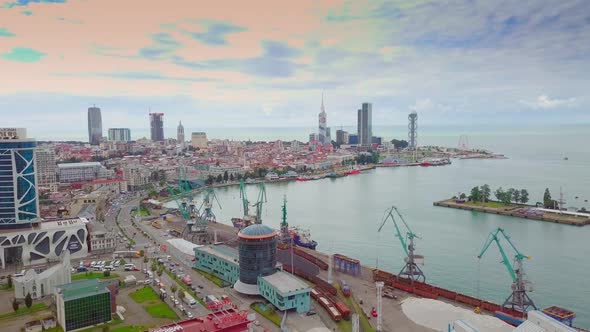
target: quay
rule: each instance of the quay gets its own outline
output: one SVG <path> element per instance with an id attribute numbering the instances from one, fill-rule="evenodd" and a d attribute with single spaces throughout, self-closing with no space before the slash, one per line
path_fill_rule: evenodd
<path id="1" fill-rule="evenodd" d="M 434 206 L 453 208 L 463 210 L 502 215 L 535 220 L 562 224 L 576 226 L 584 226 L 590 224 L 590 216 L 579 213 L 573 213 L 565 211 L 552 211 L 535 207 L 531 205 L 513 204 L 502 206 L 488 206 L 476 204 L 469 202 L 458 202 L 453 199 L 449 199 L 445 200 L 439 201 L 433 203 Z"/>

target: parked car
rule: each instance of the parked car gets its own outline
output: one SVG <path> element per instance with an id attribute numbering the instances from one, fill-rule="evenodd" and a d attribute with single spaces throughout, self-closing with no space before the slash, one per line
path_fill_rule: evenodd
<path id="1" fill-rule="evenodd" d="M 175 298 L 174 303 L 175 305 L 179 305 L 180 302 L 176 299 Z"/>

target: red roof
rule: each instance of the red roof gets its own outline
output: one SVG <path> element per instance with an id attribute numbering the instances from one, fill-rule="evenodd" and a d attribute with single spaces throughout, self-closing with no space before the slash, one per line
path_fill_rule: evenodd
<path id="1" fill-rule="evenodd" d="M 246 310 L 227 314 L 212 314 L 187 320 L 177 323 L 164 326 L 153 330 L 153 332 L 175 331 L 182 332 L 243 332 L 244 330 L 250 322 L 247 318 L 248 313 Z"/>

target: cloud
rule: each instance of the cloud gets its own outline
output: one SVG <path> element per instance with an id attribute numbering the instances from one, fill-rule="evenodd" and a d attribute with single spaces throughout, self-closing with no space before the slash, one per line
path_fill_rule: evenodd
<path id="1" fill-rule="evenodd" d="M 153 45 L 139 49 L 139 55 L 144 58 L 152 60 L 168 58 L 173 55 L 176 50 L 182 46 L 182 44 L 173 38 L 169 33 L 162 32 L 160 33 L 151 34 L 151 38 L 155 45 Z"/>
<path id="2" fill-rule="evenodd" d="M 67 1 L 65 0 L 18 0 L 15 2 L 9 3 L 5 3 L 5 7 L 10 8 L 14 6 L 27 6 L 31 3 L 64 3 Z"/>
<path id="3" fill-rule="evenodd" d="M 231 23 L 216 21 L 207 20 L 199 22 L 206 30 L 203 32 L 192 32 L 183 30 L 184 33 L 188 34 L 193 38 L 205 44 L 212 46 L 223 46 L 228 44 L 226 36 L 230 34 L 243 32 L 248 30 L 244 27 L 238 26 Z"/>
<path id="4" fill-rule="evenodd" d="M 27 63 L 40 61 L 46 54 L 30 48 L 17 47 L 12 49 L 9 53 L 0 54 L 2 58 L 10 61 L 21 62 L 25 62 Z"/>
<path id="5" fill-rule="evenodd" d="M 26 16 L 32 16 L 33 14 L 33 12 L 29 10 L 23 10 L 25 11 L 21 11 L 21 15 L 22 14 Z"/>
<path id="6" fill-rule="evenodd" d="M 575 105 L 577 101 L 577 98 L 557 99 L 552 99 L 546 95 L 542 95 L 537 97 L 534 101 L 521 101 L 521 103 L 526 105 L 534 109 L 550 109 L 560 107 L 570 107 Z"/>
<path id="7" fill-rule="evenodd" d="M 17 36 L 6 28 L 1 28 L 0 26 L 0 37 L 12 37 Z"/>

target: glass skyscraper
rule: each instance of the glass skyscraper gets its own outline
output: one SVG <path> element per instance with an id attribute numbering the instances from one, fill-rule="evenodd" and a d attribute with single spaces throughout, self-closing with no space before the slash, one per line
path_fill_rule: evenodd
<path id="1" fill-rule="evenodd" d="M 36 141 L 32 139 L 27 139 L 26 134 L 26 130 L 21 128 L 0 128 L 0 228 L 15 228 L 28 227 L 31 222 L 36 222 L 40 221 L 35 164 L 35 150 L 37 146 Z"/>
<path id="2" fill-rule="evenodd" d="M 358 144 L 362 146 L 370 146 L 372 142 L 372 103 L 363 103 L 362 108 L 358 110 L 358 120 L 357 124 L 358 128 Z"/>
<path id="3" fill-rule="evenodd" d="M 99 145 L 102 138 L 102 123 L 101 112 L 100 108 L 96 107 L 89 107 L 88 110 L 88 123 L 89 143 L 92 145 Z"/>

